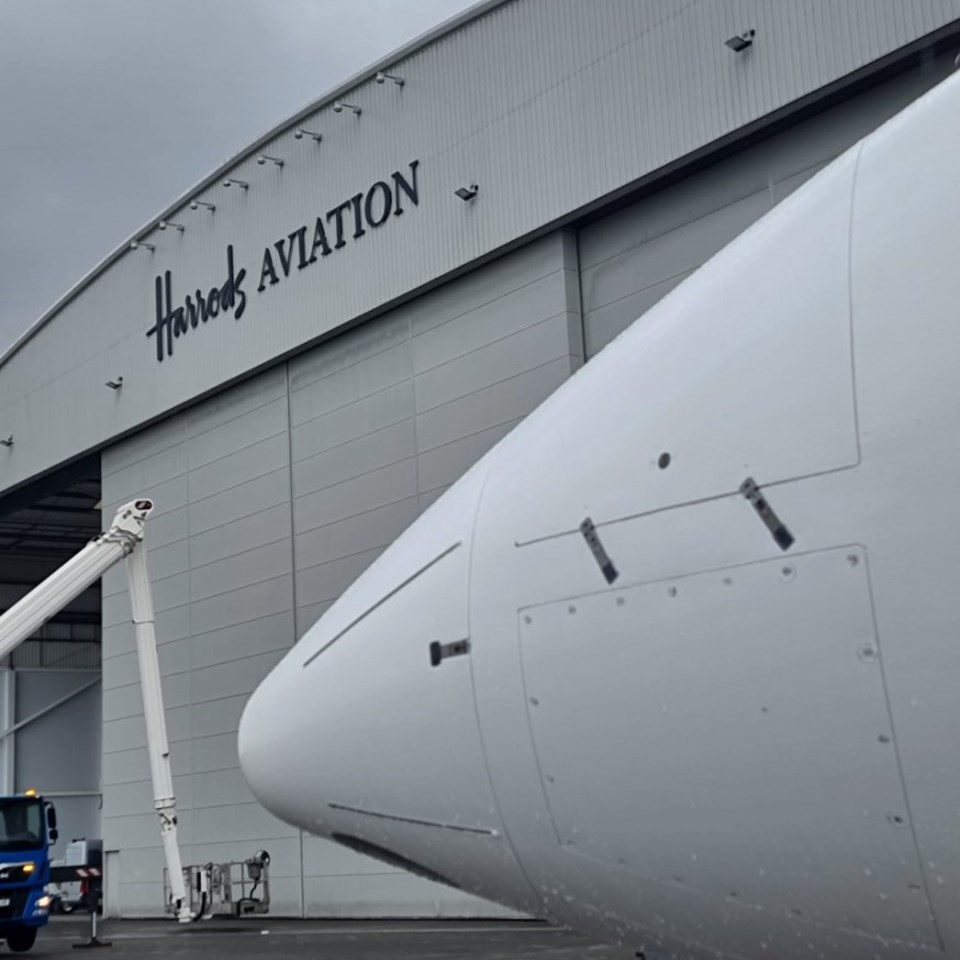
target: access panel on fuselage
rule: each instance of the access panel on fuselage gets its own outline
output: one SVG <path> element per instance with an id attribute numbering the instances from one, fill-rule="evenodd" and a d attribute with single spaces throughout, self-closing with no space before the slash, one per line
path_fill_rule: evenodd
<path id="1" fill-rule="evenodd" d="M 501 467 L 508 501 L 523 504 L 515 525 L 515 539 L 521 544 L 576 528 L 585 515 L 600 524 L 736 492 L 749 475 L 763 485 L 855 465 L 859 459 L 853 375 L 849 278 L 850 224 L 855 154 L 830 167 L 721 252 L 614 341 L 547 402 L 522 427 L 522 455 Z"/>
<path id="2" fill-rule="evenodd" d="M 694 893 L 777 911 L 777 915 L 875 936 L 904 937 L 917 944 L 937 944 L 911 832 L 887 708 L 864 549 L 852 546 L 710 571 L 526 608 L 518 613 L 527 708 L 544 792 L 560 846 L 571 855 L 587 857 L 662 884 L 677 885 Z"/>

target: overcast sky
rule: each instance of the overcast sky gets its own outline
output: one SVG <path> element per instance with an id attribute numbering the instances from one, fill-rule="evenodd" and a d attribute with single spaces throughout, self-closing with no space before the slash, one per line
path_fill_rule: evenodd
<path id="1" fill-rule="evenodd" d="M 0 353 L 90 268 L 193 184 L 267 130 L 338 83 L 409 40 L 473 4 L 473 0 L 0 0 Z"/>

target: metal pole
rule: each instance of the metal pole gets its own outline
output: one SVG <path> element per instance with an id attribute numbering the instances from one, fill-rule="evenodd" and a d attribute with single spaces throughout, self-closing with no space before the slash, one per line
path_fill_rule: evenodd
<path id="1" fill-rule="evenodd" d="M 101 900 L 102 878 L 90 884 L 89 902 L 90 906 L 90 935 L 88 940 L 72 944 L 73 948 L 82 949 L 87 949 L 113 946 L 110 941 L 102 941 L 98 939 L 97 928 L 97 916 Z"/>

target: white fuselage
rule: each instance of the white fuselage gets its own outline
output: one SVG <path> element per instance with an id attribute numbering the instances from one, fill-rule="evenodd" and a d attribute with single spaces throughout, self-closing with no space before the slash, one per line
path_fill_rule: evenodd
<path id="1" fill-rule="evenodd" d="M 854 148 L 731 244 L 587 365 L 484 458 L 365 572 L 263 683 L 250 701 L 240 729 L 240 758 L 250 786 L 265 806 L 292 824 L 654 957 L 833 958 L 960 956 L 960 488 L 960 76 L 952 78 Z M 617 575 L 611 584 L 579 528 L 588 516 Z M 774 517 L 769 526 L 739 488 L 753 477 Z M 794 538 L 786 551 L 773 538 L 777 522 Z M 431 643 L 448 655 L 431 666 Z"/>

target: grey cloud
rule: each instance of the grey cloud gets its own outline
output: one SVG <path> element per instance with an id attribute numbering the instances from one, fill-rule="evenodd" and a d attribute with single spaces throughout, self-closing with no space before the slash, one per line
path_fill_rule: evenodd
<path id="1" fill-rule="evenodd" d="M 163 0 L 0 0 L 0 351 L 128 235 L 195 182 L 269 128 L 366 65 L 470 5 L 469 0 Z"/>

